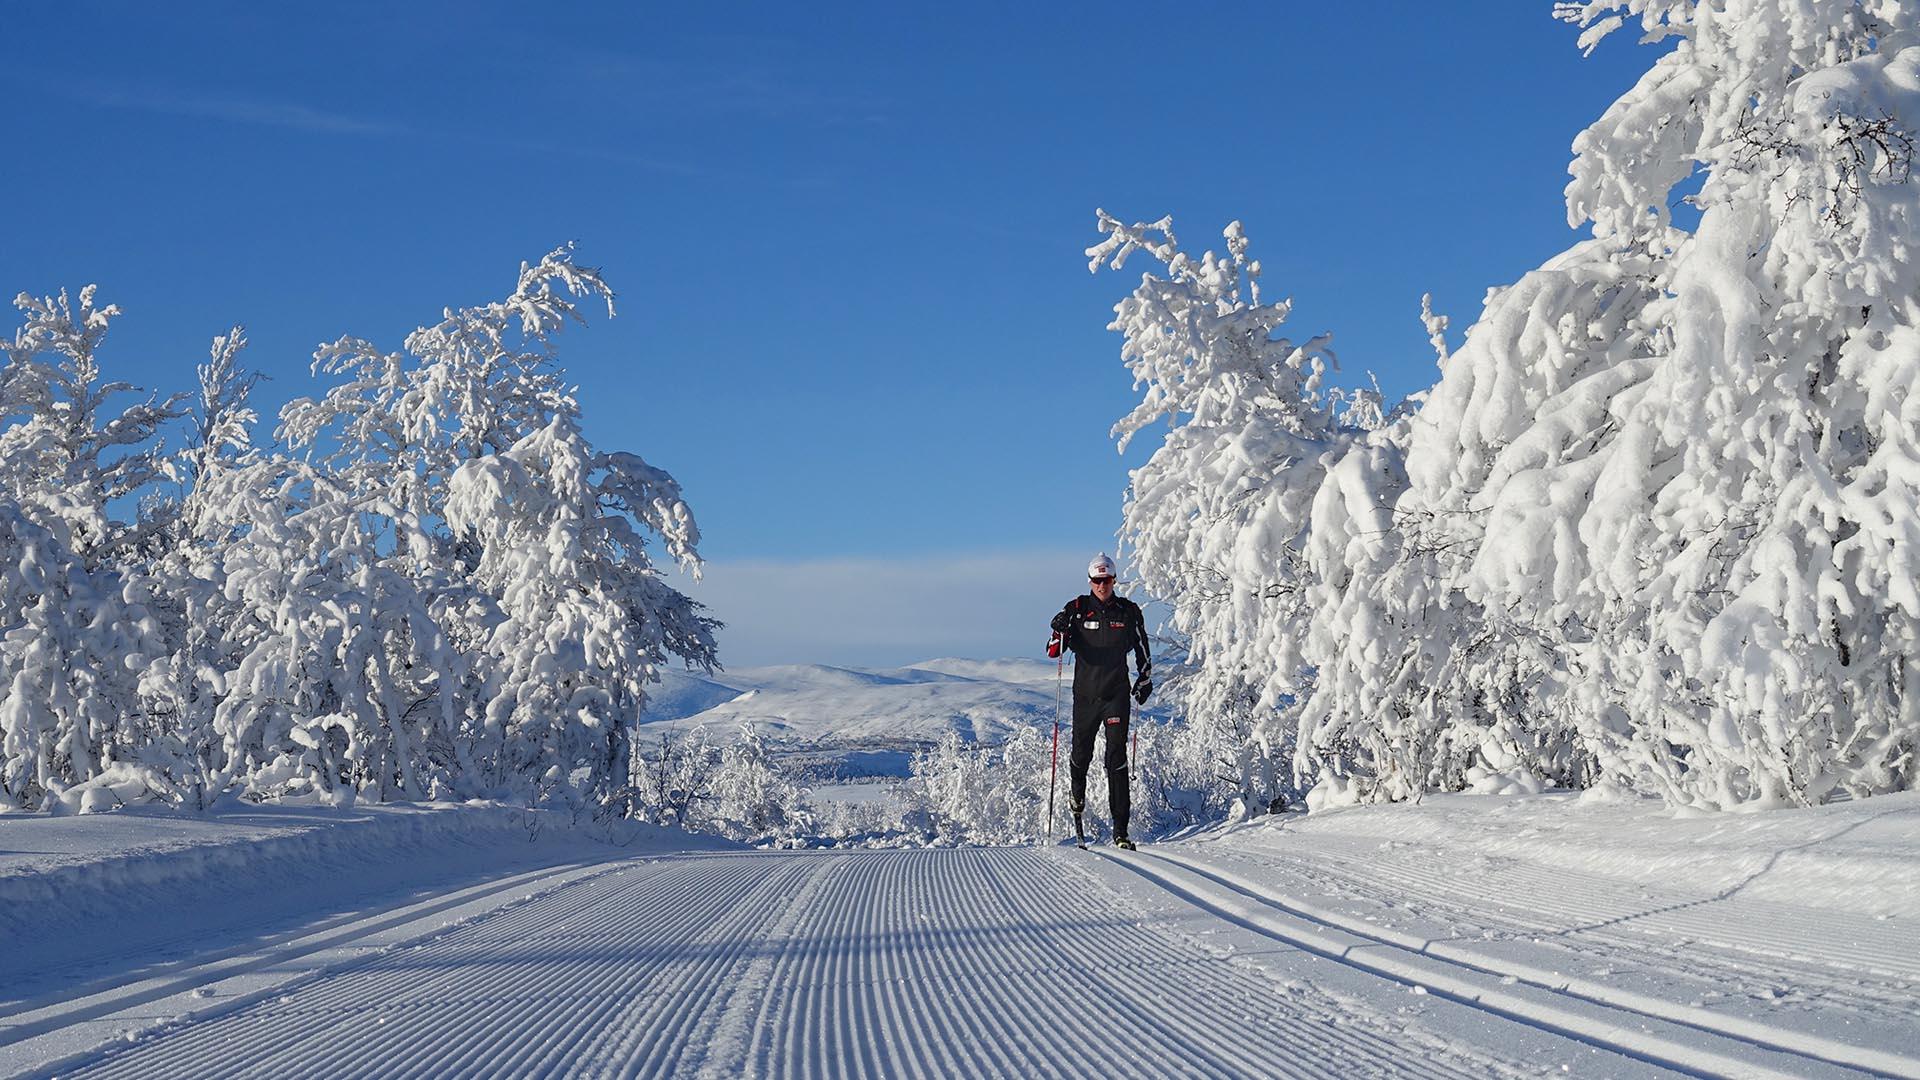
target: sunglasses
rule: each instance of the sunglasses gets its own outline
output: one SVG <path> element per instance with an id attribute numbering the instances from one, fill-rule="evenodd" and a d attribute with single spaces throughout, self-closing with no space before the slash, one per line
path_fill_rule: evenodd
<path id="1" fill-rule="evenodd" d="M 1116 579 L 1113 577 L 1094 577 L 1089 579 L 1092 584 L 1102 584 L 1109 585 L 1113 584 Z"/>

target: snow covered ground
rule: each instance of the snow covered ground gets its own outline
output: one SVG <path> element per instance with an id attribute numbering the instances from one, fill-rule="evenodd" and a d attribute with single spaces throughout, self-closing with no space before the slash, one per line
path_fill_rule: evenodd
<path id="1" fill-rule="evenodd" d="M 1802 811 L 1681 817 L 1642 800 L 1610 800 L 1597 794 L 1508 797 L 1429 797 L 1424 803 L 1286 816 L 1157 851 L 1144 876 L 1230 918 L 1371 971 L 1603 1045 L 1624 1045 L 1649 1061 L 1709 1075 L 1834 1075 L 1827 1065 L 1886 1075 L 1920 1076 L 1920 792 Z"/>
<path id="2" fill-rule="evenodd" d="M 561 1075 L 1661 1076 L 1920 1076 L 1920 794 L 1801 811 L 1683 819 L 1648 803 L 1548 796 L 1428 798 L 1425 803 L 1284 816 L 1130 853 L 1020 848 L 773 852 L 717 849 L 650 829 L 608 838 L 488 808 L 256 811 L 189 819 L 144 815 L 0 818 L 0 956 L 8 957 L 8 998 L 0 1007 L 0 1073 L 107 1077 Z"/>

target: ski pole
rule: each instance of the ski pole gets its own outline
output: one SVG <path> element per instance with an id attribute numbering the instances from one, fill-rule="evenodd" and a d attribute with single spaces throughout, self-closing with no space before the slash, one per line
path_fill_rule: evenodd
<path id="1" fill-rule="evenodd" d="M 1057 786 L 1057 769 L 1059 722 L 1057 714 L 1053 726 L 1052 756 L 1048 811 L 1047 838 L 1050 845 L 1053 839 L 1055 819 L 1054 815 L 1055 801 L 1055 793 Z"/>
<path id="2" fill-rule="evenodd" d="M 1058 741 L 1060 725 L 1061 691 L 1063 680 L 1065 645 L 1064 635 L 1056 635 L 1060 640 L 1057 660 L 1056 677 L 1056 708 L 1053 726 L 1047 832 L 1048 843 L 1052 843 L 1055 818 L 1055 795 L 1057 787 Z"/>

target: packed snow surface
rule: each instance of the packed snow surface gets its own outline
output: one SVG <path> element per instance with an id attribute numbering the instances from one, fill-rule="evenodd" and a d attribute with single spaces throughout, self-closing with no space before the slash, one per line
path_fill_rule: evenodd
<path id="1" fill-rule="evenodd" d="M 635 824 L 602 832 L 577 827 L 557 815 L 489 805 L 372 806 L 351 809 L 287 806 L 252 807 L 237 801 L 207 815 L 190 815 L 149 808 L 66 817 L 0 815 L 0 955 L 5 957 L 0 1009 L 159 960 L 174 960 L 205 950 L 308 924 L 318 915 L 354 911 L 500 877 L 512 871 L 569 864 L 649 850 L 732 846 L 721 840 Z"/>
<path id="2" fill-rule="evenodd" d="M 1809 811 L 1685 818 L 1642 801 L 1551 795 L 1470 797 L 1270 818 L 1133 853 L 1069 847 L 779 851 L 695 850 L 656 830 L 611 837 L 489 808 L 258 812 L 187 820 L 128 815 L 0 818 L 6 955 L 38 947 L 35 993 L 0 1005 L 0 1073 L 101 1077 L 562 1075 L 1029 1076 L 1920 1076 L 1920 795 L 1896 795 Z M 139 927 L 207 904 L 195 877 L 234 924 L 203 940 L 158 941 Z M 41 890 L 59 881 L 108 906 L 81 932 Z M 286 901 L 251 937 L 241 927 L 263 899 L 255 871 Z M 61 969 L 53 953 L 91 936 L 96 960 L 84 974 Z M 175 869 L 161 889 L 131 888 L 127 859 Z"/>

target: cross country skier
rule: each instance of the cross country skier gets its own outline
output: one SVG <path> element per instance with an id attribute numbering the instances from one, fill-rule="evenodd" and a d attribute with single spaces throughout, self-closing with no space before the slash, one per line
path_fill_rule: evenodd
<path id="1" fill-rule="evenodd" d="M 1130 600 L 1114 595 L 1115 563 L 1102 552 L 1087 566 L 1091 592 L 1069 602 L 1050 624 L 1054 633 L 1048 653 L 1067 647 L 1075 653 L 1070 768 L 1070 807 L 1084 847 L 1083 815 L 1087 777 L 1096 731 L 1105 728 L 1105 753 L 1114 843 L 1129 850 L 1135 846 L 1128 838 L 1130 799 L 1127 752 L 1130 711 L 1129 693 L 1143 704 L 1151 691 L 1149 649 L 1141 609 Z M 1129 688 L 1126 657 L 1132 652 L 1138 675 Z"/>

